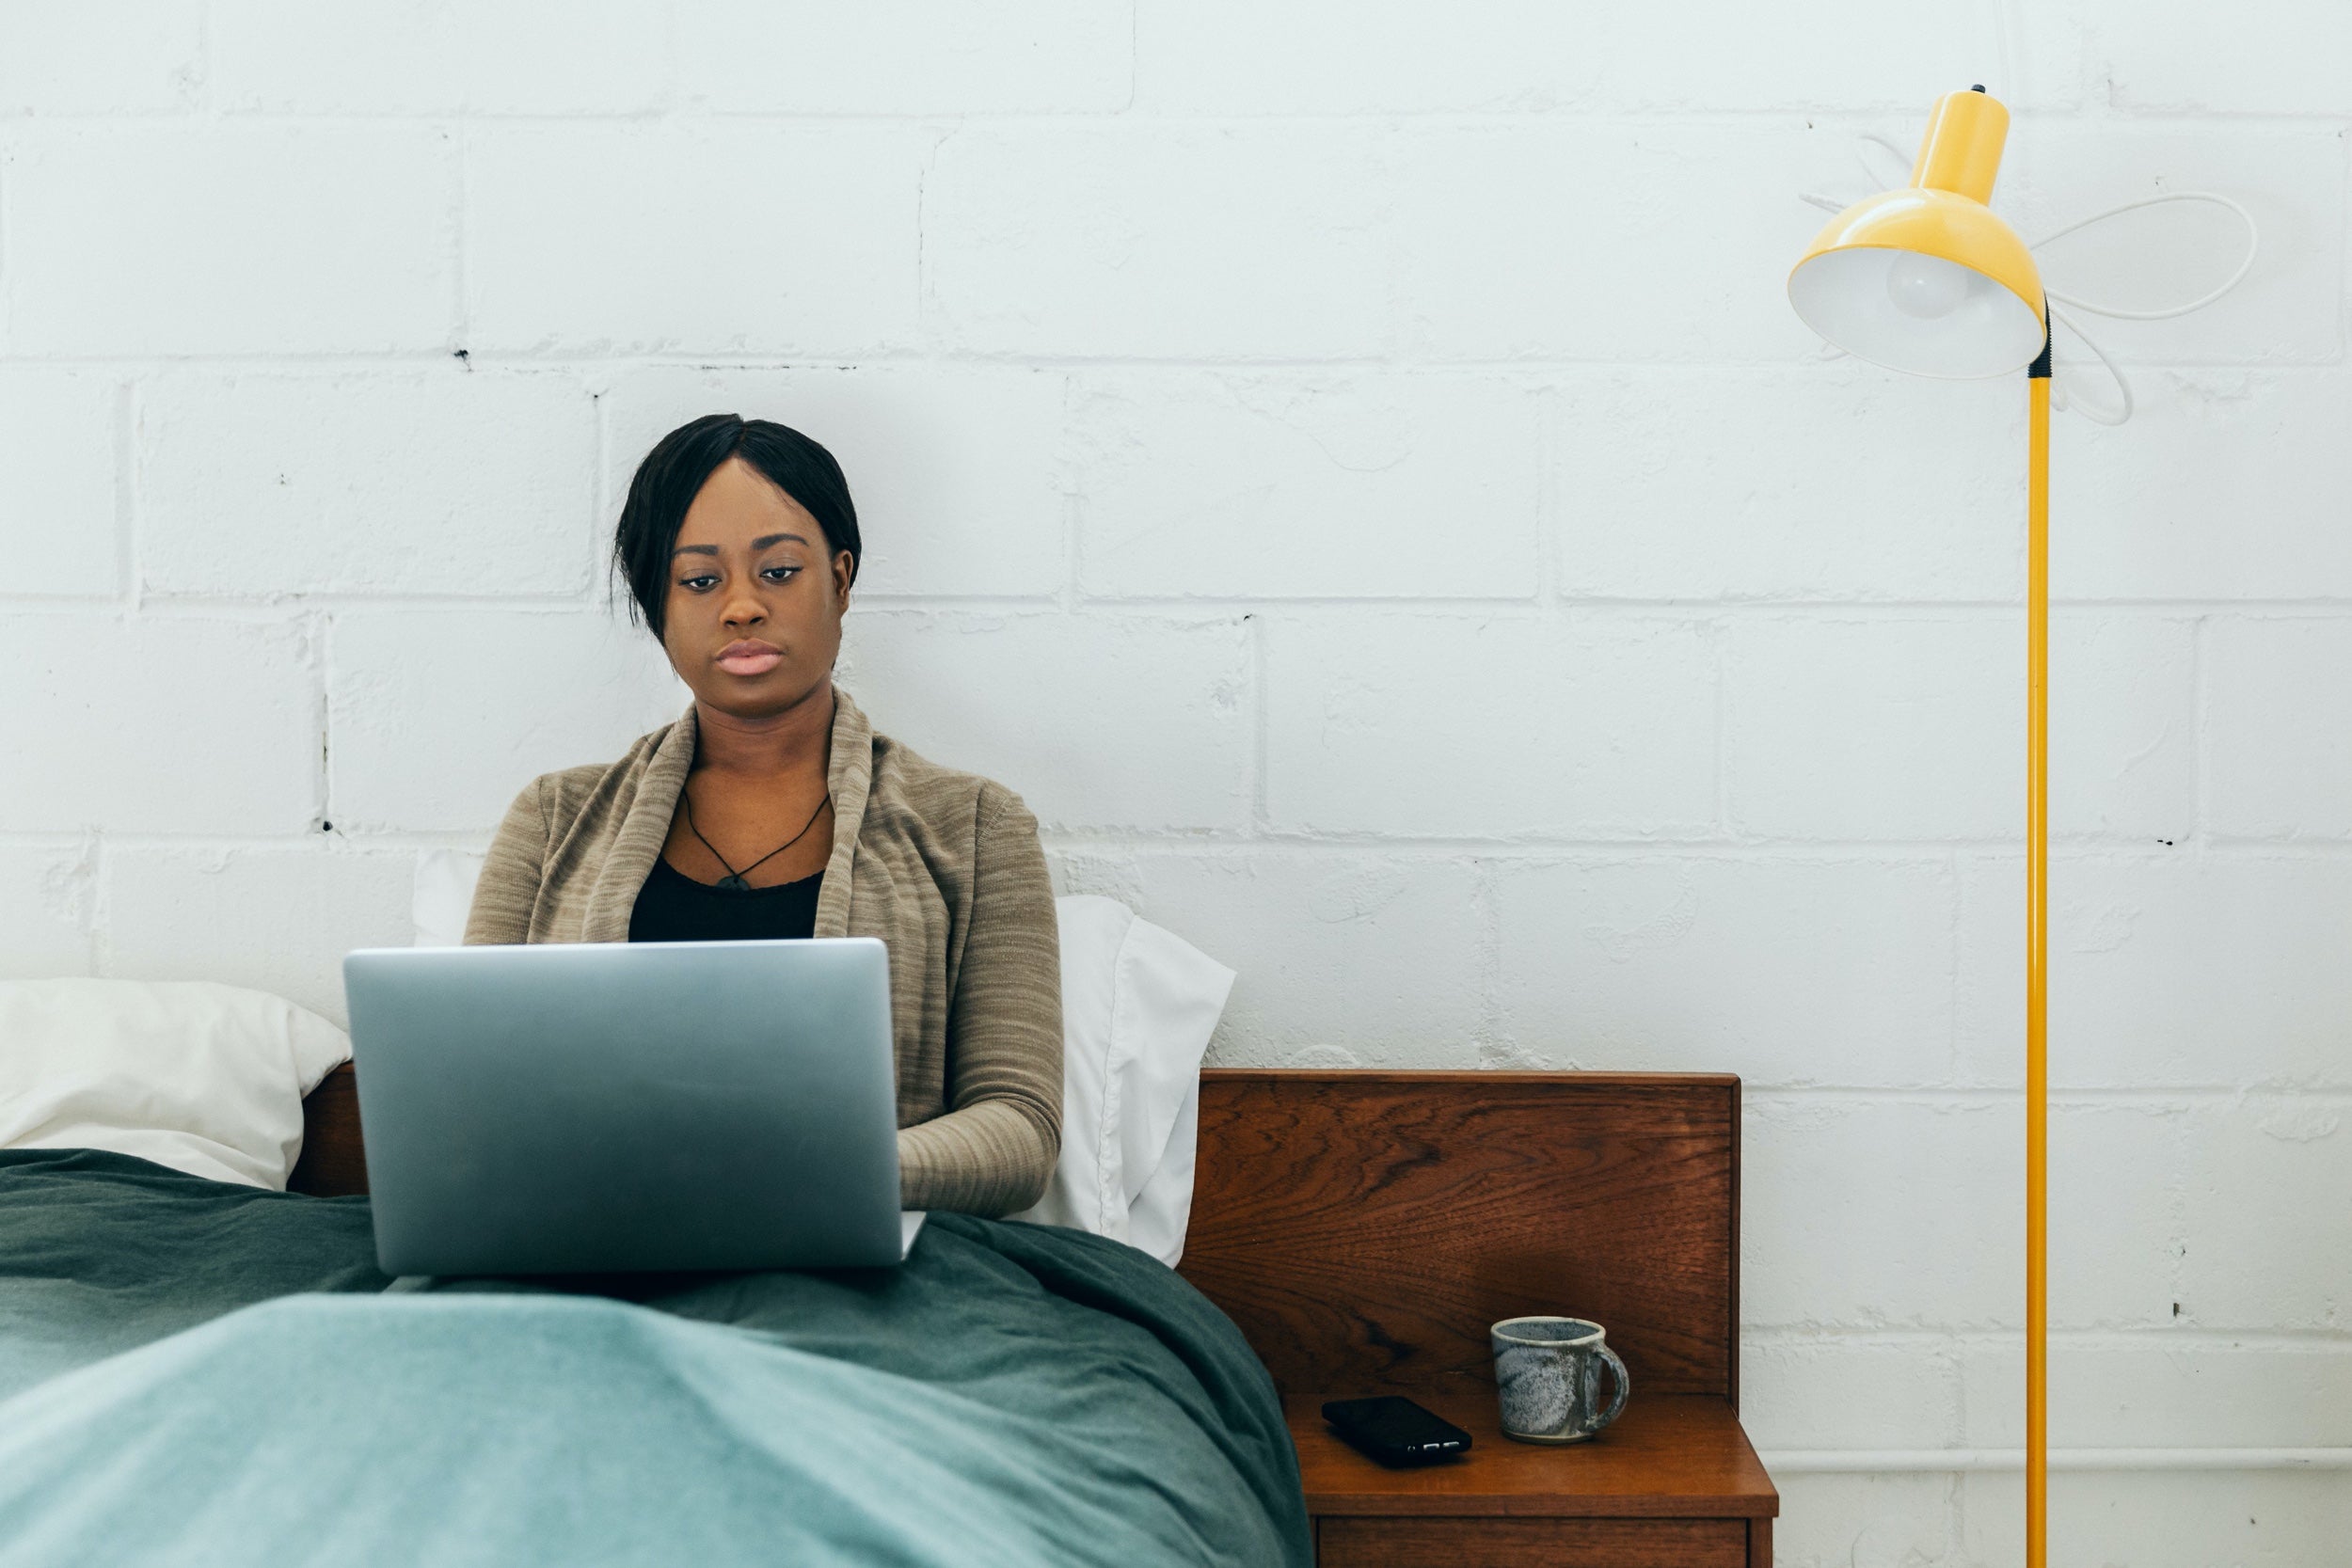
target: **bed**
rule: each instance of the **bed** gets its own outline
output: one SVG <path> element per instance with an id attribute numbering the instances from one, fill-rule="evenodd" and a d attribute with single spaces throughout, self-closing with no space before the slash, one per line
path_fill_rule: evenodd
<path id="1" fill-rule="evenodd" d="M 1210 1071 L 1201 1075 L 1197 1188 L 1181 1272 L 1115 1241 L 1063 1228 L 935 1214 L 902 1270 L 543 1281 L 389 1281 L 373 1270 L 356 1093 L 342 1069 L 305 1101 L 305 1149 L 285 1195 L 231 1188 L 97 1149 L 0 1153 L 0 1318 L 13 1325 L 0 1368 L 0 1561 L 1118 1563 L 1418 1564 L 1769 1562 L 1772 1493 L 1736 1423 L 1737 1080 L 1695 1076 Z M 1582 1451 L 1524 1449 L 1494 1436 L 1484 1328 L 1495 1317 L 1568 1309 L 1603 1319 L 1635 1376 L 1635 1401 L 1608 1441 Z M 1479 1433 L 1479 1455 L 1443 1474 L 1383 1472 L 1331 1444 L 1311 1414 L 1321 1397 L 1393 1390 L 1419 1397 Z"/>

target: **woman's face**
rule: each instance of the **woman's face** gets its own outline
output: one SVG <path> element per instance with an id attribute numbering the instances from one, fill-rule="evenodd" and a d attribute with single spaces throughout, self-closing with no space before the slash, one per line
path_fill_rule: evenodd
<path id="1" fill-rule="evenodd" d="M 739 456 L 715 468 L 688 510 L 671 557 L 662 641 L 675 668 L 702 704 L 747 719 L 780 712 L 825 688 L 834 665 L 850 588 L 851 559 L 847 550 L 829 555 L 823 532 L 811 514 Z M 729 647 L 745 642 L 766 646 L 727 656 Z"/>

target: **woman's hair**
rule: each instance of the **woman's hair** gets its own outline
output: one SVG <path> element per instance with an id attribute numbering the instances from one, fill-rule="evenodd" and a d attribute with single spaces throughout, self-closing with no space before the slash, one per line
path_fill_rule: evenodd
<path id="1" fill-rule="evenodd" d="M 663 635 L 671 555 L 687 512 L 711 473 L 730 457 L 739 456 L 813 515 L 826 538 L 828 562 L 835 552 L 848 550 L 854 582 L 862 544 L 853 503 L 840 465 L 821 444 L 791 427 L 762 420 L 745 420 L 732 413 L 703 416 L 670 432 L 653 446 L 635 472 L 616 530 L 613 560 L 629 583 L 636 612 L 658 639 Z"/>

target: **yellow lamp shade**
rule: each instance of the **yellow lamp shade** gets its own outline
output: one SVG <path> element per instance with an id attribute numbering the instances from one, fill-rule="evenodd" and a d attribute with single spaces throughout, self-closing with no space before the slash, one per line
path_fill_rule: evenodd
<path id="1" fill-rule="evenodd" d="M 1947 94 L 1937 105 L 1908 188 L 1882 193 L 1839 213 L 1817 236 L 1788 279 L 1789 300 L 1801 318 L 1825 340 L 1861 358 L 1899 371 L 1949 378 L 1985 377 L 2023 369 L 2039 356 L 2046 339 L 2045 302 L 2029 247 L 1987 205 L 2008 124 L 2007 110 L 1979 89 Z"/>

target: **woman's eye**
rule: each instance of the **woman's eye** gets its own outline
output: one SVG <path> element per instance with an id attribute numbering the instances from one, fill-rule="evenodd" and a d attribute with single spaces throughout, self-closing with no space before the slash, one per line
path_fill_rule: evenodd
<path id="1" fill-rule="evenodd" d="M 763 569 L 762 576 L 773 573 L 783 574 L 771 579 L 780 582 L 788 580 L 804 569 L 798 566 L 782 566 Z M 713 576 L 706 574 L 681 580 L 679 585 L 696 593 L 704 592 L 697 584 L 714 582 L 718 579 Z"/>

